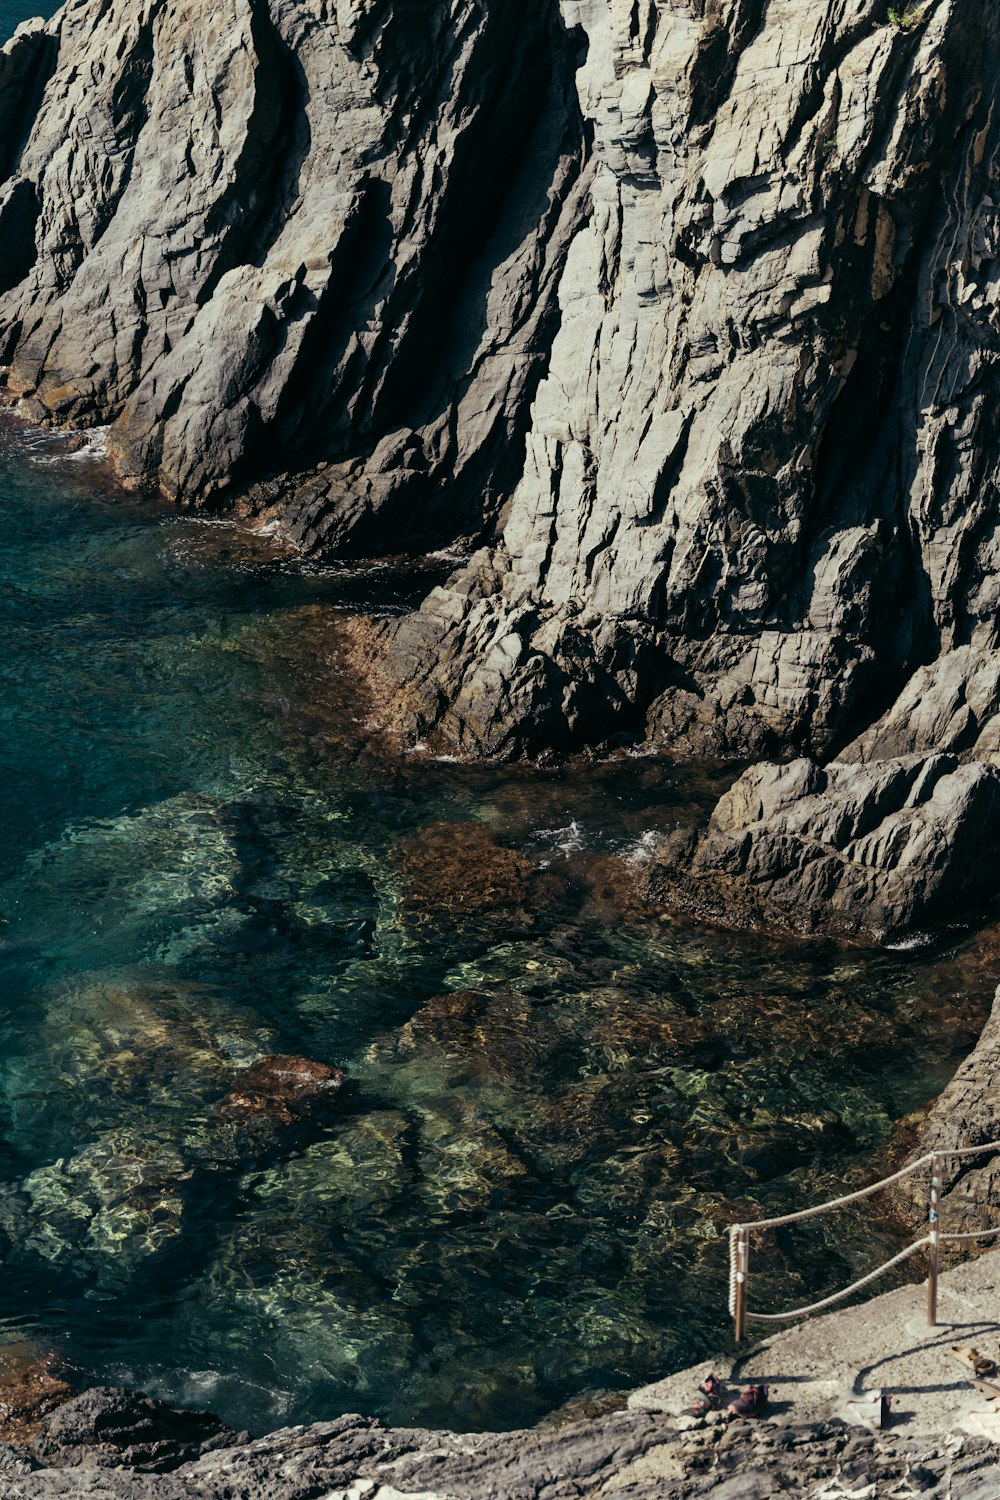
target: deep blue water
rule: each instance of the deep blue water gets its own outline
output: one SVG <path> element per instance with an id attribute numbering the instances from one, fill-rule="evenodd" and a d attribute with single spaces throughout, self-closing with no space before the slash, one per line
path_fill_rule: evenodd
<path id="1" fill-rule="evenodd" d="M 58 7 L 53 3 L 46 3 L 46 0 L 0 0 L 0 45 L 8 38 L 22 21 L 35 16 L 50 17 Z"/>

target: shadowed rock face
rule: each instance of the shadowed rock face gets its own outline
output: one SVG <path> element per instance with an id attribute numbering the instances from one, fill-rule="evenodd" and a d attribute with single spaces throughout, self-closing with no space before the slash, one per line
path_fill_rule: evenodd
<path id="1" fill-rule="evenodd" d="M 270 505 L 300 545 L 328 551 L 389 552 L 473 539 L 479 550 L 415 612 L 368 632 L 394 722 L 415 736 L 434 731 L 468 754 L 513 755 L 636 736 L 678 754 L 754 760 L 797 753 L 855 763 L 948 751 L 985 764 L 997 754 L 999 729 L 996 282 L 1000 45 L 989 0 L 932 0 L 903 27 L 880 5 L 585 0 L 340 3 L 317 0 L 226 0 L 222 7 L 72 0 L 50 23 L 26 26 L 0 54 L 0 344 L 10 390 L 37 418 L 108 427 L 121 473 L 188 503 Z"/>

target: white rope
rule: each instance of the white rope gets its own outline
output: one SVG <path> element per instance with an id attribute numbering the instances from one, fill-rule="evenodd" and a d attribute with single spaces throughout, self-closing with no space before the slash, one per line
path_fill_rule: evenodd
<path id="1" fill-rule="evenodd" d="M 959 1233 L 943 1233 L 939 1236 L 942 1241 L 961 1241 L 987 1238 L 1000 1233 L 1000 1226 L 979 1231 Z"/>
<path id="2" fill-rule="evenodd" d="M 777 1322 L 795 1319 L 819 1311 L 840 1301 L 866 1286 L 887 1271 L 930 1243 L 930 1237 L 928 1236 L 906 1248 L 894 1257 L 867 1275 L 846 1288 L 808 1306 L 781 1313 L 765 1314 L 747 1310 L 747 1317 L 758 1321 Z"/>
<path id="3" fill-rule="evenodd" d="M 736 1307 L 736 1292 L 738 1279 L 737 1248 L 738 1238 L 742 1226 L 733 1226 L 730 1231 L 729 1259 L 730 1263 L 729 1278 L 729 1317 L 735 1317 Z"/>
<path id="4" fill-rule="evenodd" d="M 862 1200 L 926 1167 L 964 1157 L 1000 1152 L 1000 1139 L 980 1145 L 932 1151 L 905 1166 L 895 1173 L 866 1187 L 807 1209 L 781 1216 L 734 1226 L 730 1230 L 729 1311 L 735 1317 L 739 1277 L 738 1246 L 740 1237 L 752 1231 L 776 1228 L 803 1221 Z M 932 1185 L 932 1233 L 907 1247 L 875 1270 L 846 1288 L 808 1306 L 781 1313 L 763 1314 L 746 1310 L 746 1317 L 765 1322 L 782 1322 L 804 1317 L 833 1305 L 860 1290 L 919 1250 L 939 1240 L 952 1242 L 988 1238 L 1000 1233 L 1000 1226 L 976 1232 L 940 1234 L 936 1229 L 936 1180 Z"/>
<path id="5" fill-rule="evenodd" d="M 744 1226 L 751 1231 L 784 1226 L 820 1215 L 830 1210 L 856 1202 L 901 1180 L 924 1167 L 929 1166 L 937 1157 L 944 1160 L 987 1152 L 1000 1152 L 1000 1140 L 978 1146 L 931 1152 L 902 1168 L 896 1173 L 857 1191 L 804 1210 L 771 1219 L 752 1221 Z"/>
<path id="6" fill-rule="evenodd" d="M 958 1148 L 946 1148 L 937 1150 L 920 1159 L 917 1165 L 931 1161 L 935 1156 L 947 1160 L 954 1157 L 962 1157 L 979 1154 L 986 1152 L 993 1152 L 1000 1151 L 1000 1141 L 993 1141 L 977 1146 Z"/>

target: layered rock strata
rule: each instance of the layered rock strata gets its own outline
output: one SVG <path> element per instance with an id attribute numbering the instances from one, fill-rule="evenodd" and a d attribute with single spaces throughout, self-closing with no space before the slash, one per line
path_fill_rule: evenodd
<path id="1" fill-rule="evenodd" d="M 121 474 L 189 504 L 268 504 L 298 544 L 336 554 L 476 542 L 468 561 L 413 614 L 371 633 L 395 722 L 415 736 L 434 731 L 468 754 L 510 755 L 636 736 L 679 755 L 757 759 L 798 753 L 859 763 L 946 751 L 986 764 L 999 748 L 998 586 L 996 270 L 1000 47 L 989 0 L 932 0 L 903 14 L 858 0 L 817 5 L 594 0 L 432 0 L 225 0 L 222 10 L 150 0 L 71 0 L 50 23 L 24 26 L 0 56 L 0 347 L 9 392 L 36 419 L 104 427 Z"/>
<path id="2" fill-rule="evenodd" d="M 784 1428 L 742 1422 L 689 1431 L 669 1417 L 642 1410 L 624 1411 L 548 1430 L 460 1435 L 414 1429 L 384 1429 L 372 1420 L 349 1415 L 332 1422 L 281 1430 L 261 1439 L 234 1444 L 202 1414 L 177 1413 L 127 1391 L 86 1392 L 44 1421 L 42 1433 L 29 1449 L 0 1446 L 0 1485 L 7 1500 L 204 1500 L 315 1500 L 478 1500 L 577 1500 L 584 1496 L 628 1496 L 635 1500 L 770 1500 L 774 1495 L 867 1494 L 874 1483 L 880 1493 L 947 1495 L 950 1500 L 990 1500 L 995 1493 L 995 1447 L 981 1438 L 953 1436 L 945 1441 L 853 1430 L 836 1421 Z"/>

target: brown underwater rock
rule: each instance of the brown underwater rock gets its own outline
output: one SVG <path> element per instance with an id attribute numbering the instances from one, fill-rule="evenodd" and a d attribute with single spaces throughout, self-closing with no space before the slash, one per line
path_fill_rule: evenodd
<path id="1" fill-rule="evenodd" d="M 291 1126 L 329 1109 L 335 1103 L 347 1075 L 338 1067 L 300 1056 L 273 1054 L 261 1059 L 235 1076 L 230 1090 L 218 1106 L 218 1116 L 223 1120 L 238 1124 L 265 1122 L 278 1129 Z"/>
<path id="2" fill-rule="evenodd" d="M 0 1443 L 25 1444 L 38 1434 L 43 1418 L 74 1396 L 75 1390 L 59 1357 L 51 1354 L 42 1354 L 35 1348 L 25 1345 L 18 1345 L 0 1351 Z"/>
<path id="3" fill-rule="evenodd" d="M 525 855 L 501 845 L 485 823 L 430 823 L 401 839 L 396 854 L 404 885 L 403 908 L 414 916 L 430 922 L 452 921 L 498 910 L 515 912 L 525 907 L 534 866 Z"/>

